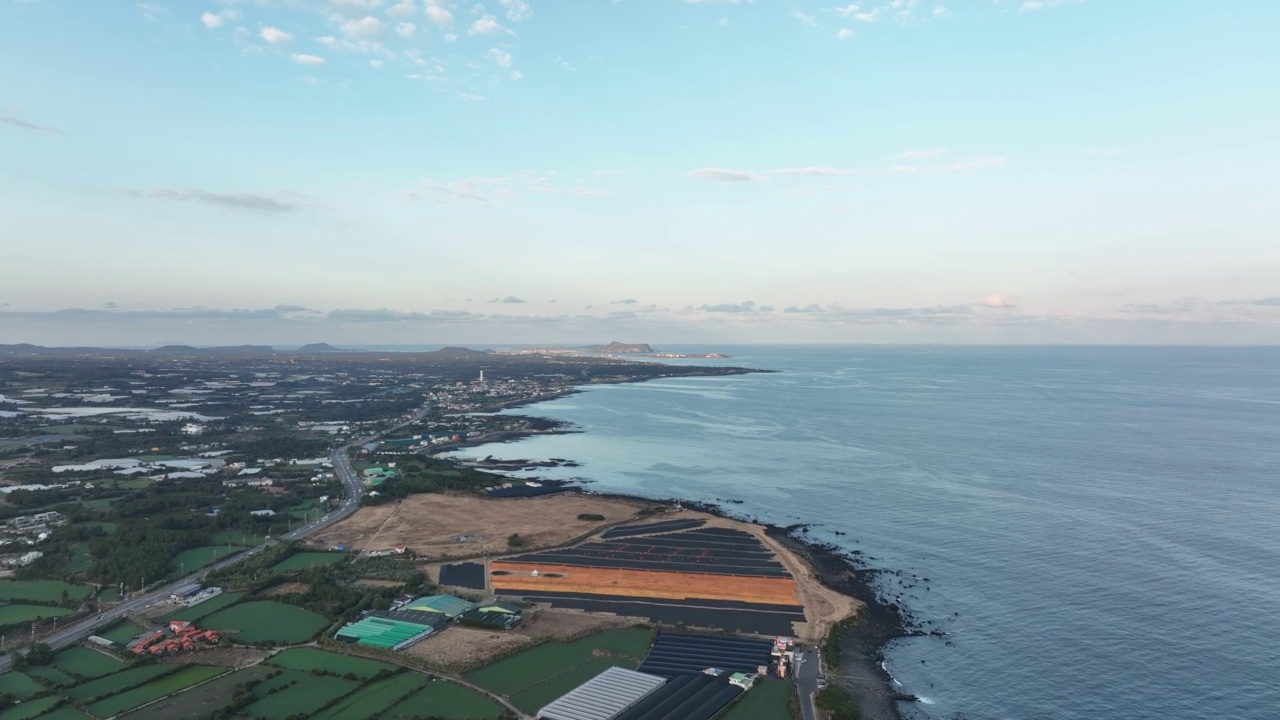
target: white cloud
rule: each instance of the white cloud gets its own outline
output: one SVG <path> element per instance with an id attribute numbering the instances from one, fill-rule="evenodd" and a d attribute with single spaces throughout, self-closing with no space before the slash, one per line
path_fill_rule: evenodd
<path id="1" fill-rule="evenodd" d="M 416 33 L 416 27 L 413 23 L 405 22 L 399 22 L 396 27 L 396 33 L 403 38 L 410 38 Z"/>
<path id="2" fill-rule="evenodd" d="M 841 28 L 834 36 L 839 40 L 843 41 L 853 38 L 854 32 L 847 28 Z"/>
<path id="3" fill-rule="evenodd" d="M 813 15 L 807 14 L 798 9 L 792 9 L 791 16 L 799 20 L 801 24 L 807 27 L 816 27 L 817 23 L 816 19 Z"/>
<path id="4" fill-rule="evenodd" d="M 360 40 L 375 40 L 381 38 L 384 32 L 384 27 L 380 20 L 372 16 L 366 16 L 362 18 L 347 20 L 341 24 L 342 32 L 348 37 Z"/>
<path id="5" fill-rule="evenodd" d="M 384 4 L 384 0 L 328 0 L 330 6 L 343 13 L 353 15 L 365 14 L 374 10 Z"/>
<path id="6" fill-rule="evenodd" d="M 993 168 L 1001 166 L 1006 163 L 1006 158 L 989 156 L 987 157 L 980 157 L 958 162 L 952 165 L 952 169 L 957 170 L 973 170 Z"/>
<path id="7" fill-rule="evenodd" d="M 469 35 L 490 35 L 499 34 L 507 30 L 491 15 L 486 15 L 474 21 L 467 31 Z"/>
<path id="8" fill-rule="evenodd" d="M 942 18 L 950 16 L 950 13 L 945 6 L 937 5 L 939 6 L 935 6 L 932 12 L 932 17 L 936 19 Z"/>
<path id="9" fill-rule="evenodd" d="M 809 167 L 791 168 L 785 168 L 773 170 L 772 174 L 796 176 L 835 176 L 845 174 L 845 171 L 836 168 L 828 167 L 807 166 Z"/>
<path id="10" fill-rule="evenodd" d="M 1062 5 L 1071 0 L 1026 0 L 1019 8 L 1019 13 L 1030 12 L 1046 8 Z"/>
<path id="11" fill-rule="evenodd" d="M 263 40 L 271 44 L 283 44 L 292 41 L 293 35 L 287 32 L 278 29 L 274 27 L 269 26 L 261 29 L 258 36 Z"/>
<path id="12" fill-rule="evenodd" d="M 315 55 L 294 53 L 290 56 L 293 62 L 304 65 L 324 65 L 325 61 L 324 58 Z"/>
<path id="13" fill-rule="evenodd" d="M 408 17 L 416 14 L 416 0 L 402 0 L 386 10 L 386 14 L 391 17 Z"/>
<path id="14" fill-rule="evenodd" d="M 380 59 L 375 59 L 370 61 L 370 66 L 376 69 L 380 69 L 384 67 L 384 61 Z"/>
<path id="15" fill-rule="evenodd" d="M 449 10 L 441 6 L 429 3 L 426 7 L 426 15 L 431 22 L 439 27 L 446 27 L 452 25 L 454 21 L 454 16 Z"/>
<path id="16" fill-rule="evenodd" d="M 720 168 L 698 168 L 688 172 L 687 176 L 691 178 L 723 182 L 744 182 L 764 179 L 746 171 Z"/>
<path id="17" fill-rule="evenodd" d="M 894 156 L 895 158 L 908 159 L 919 159 L 936 157 L 941 155 L 946 152 L 945 148 L 934 148 L 936 149 L 913 150 L 904 152 Z"/>
<path id="18" fill-rule="evenodd" d="M 514 71 L 510 74 L 510 78 L 517 81 L 524 78 L 524 74 L 518 70 Z"/>
<path id="19" fill-rule="evenodd" d="M 997 293 L 993 293 L 983 298 L 982 305 L 989 308 L 1006 309 L 1016 308 L 1017 306 L 1010 300 L 1002 295 Z"/>
<path id="20" fill-rule="evenodd" d="M 223 18 L 210 12 L 205 12 L 201 17 L 201 21 L 207 28 L 211 29 L 220 28 L 223 24 Z"/>
<path id="21" fill-rule="evenodd" d="M 521 21 L 529 18 L 532 14 L 531 6 L 524 0 L 499 0 L 501 4 L 506 11 L 505 15 L 508 20 L 515 22 Z"/>
<path id="22" fill-rule="evenodd" d="M 512 57 L 511 53 L 502 51 L 498 48 L 494 48 L 489 51 L 488 56 L 491 59 L 498 65 L 503 68 L 510 68 L 512 61 Z"/>

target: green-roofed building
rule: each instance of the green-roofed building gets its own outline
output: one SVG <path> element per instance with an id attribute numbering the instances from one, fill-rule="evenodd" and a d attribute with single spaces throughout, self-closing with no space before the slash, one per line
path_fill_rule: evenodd
<path id="1" fill-rule="evenodd" d="M 451 595 L 434 595 L 421 597 L 403 606 L 400 611 L 435 613 L 442 614 L 449 618 L 454 618 L 475 607 L 473 603 Z"/>
<path id="2" fill-rule="evenodd" d="M 352 643 L 386 649 L 400 650 L 430 635 L 436 629 L 432 626 L 377 616 L 367 616 L 358 621 L 346 625 L 337 632 L 336 639 Z"/>

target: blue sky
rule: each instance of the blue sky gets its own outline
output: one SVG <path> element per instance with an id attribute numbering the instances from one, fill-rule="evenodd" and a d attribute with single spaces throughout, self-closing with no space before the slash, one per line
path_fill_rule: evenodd
<path id="1" fill-rule="evenodd" d="M 157 342 L 729 342 L 1280 342 L 1280 95 L 1280 3 L 1256 1 L 981 0 L 829 2 L 451 0 L 0 0 L 0 342 L 147 344 Z"/>

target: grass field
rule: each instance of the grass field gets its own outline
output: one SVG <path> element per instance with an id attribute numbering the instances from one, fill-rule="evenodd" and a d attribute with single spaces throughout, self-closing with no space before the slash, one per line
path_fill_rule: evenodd
<path id="1" fill-rule="evenodd" d="M 59 581 L 41 580 L 0 582 L 0 601 L 59 602 L 62 598 L 62 592 L 66 592 L 68 597 L 73 600 L 82 600 L 88 597 L 92 590 L 89 586 L 73 584 Z"/>
<path id="2" fill-rule="evenodd" d="M 502 707 L 494 701 L 471 690 L 445 681 L 432 681 L 425 688 L 403 700 L 381 716 L 380 720 L 408 720 L 429 714 L 450 720 L 494 720 L 502 714 Z"/>
<path id="3" fill-rule="evenodd" d="M 279 692 L 270 695 L 248 706 L 241 714 L 266 720 L 280 720 L 297 715 L 311 717 L 317 710 L 333 700 L 347 694 L 357 687 L 357 682 L 339 678 L 307 676 L 307 678 Z"/>
<path id="4" fill-rule="evenodd" d="M 130 622 L 126 621 L 114 625 L 106 630 L 97 633 L 97 635 L 121 645 L 127 644 L 132 638 L 142 632 L 142 628 Z"/>
<path id="5" fill-rule="evenodd" d="M 141 686 L 112 696 L 88 706 L 89 712 L 98 717 L 111 717 L 144 704 L 154 701 L 226 672 L 224 668 L 197 666 L 188 666 L 174 673 Z"/>
<path id="6" fill-rule="evenodd" d="M 255 697 L 260 699 L 265 697 L 278 688 L 282 688 L 297 683 L 311 679 L 313 677 L 302 671 L 286 670 L 273 677 L 259 683 L 253 687 L 253 692 Z"/>
<path id="7" fill-rule="evenodd" d="M 602 649 L 637 659 L 644 657 L 652 638 L 652 631 L 633 628 L 600 632 L 570 643 L 546 643 L 483 668 L 467 675 L 469 680 L 491 691 L 508 696 L 538 684 L 558 673 L 583 664 L 593 659 L 595 649 Z"/>
<path id="8" fill-rule="evenodd" d="M 247 534 L 242 531 L 236 530 L 223 530 L 213 534 L 210 539 L 210 542 L 215 545 L 237 545 L 245 547 L 250 547 L 262 544 L 266 539 L 262 536 Z"/>
<path id="9" fill-rule="evenodd" d="M 726 714 L 722 715 L 722 720 L 776 720 L 792 718 L 789 702 L 793 691 L 792 683 L 778 680 L 765 680 L 756 683 L 754 687 L 739 699 Z"/>
<path id="10" fill-rule="evenodd" d="M 59 696 L 48 696 L 20 704 L 0 714 L 0 720 L 29 720 L 38 717 L 63 701 Z"/>
<path id="11" fill-rule="evenodd" d="M 313 717 L 317 720 L 363 720 L 377 716 L 381 712 L 395 704 L 408 695 L 423 687 L 427 681 L 426 677 L 410 672 L 404 672 L 361 688 Z"/>
<path id="12" fill-rule="evenodd" d="M 126 715 L 127 720 L 169 720 L 180 717 L 207 717 L 229 705 L 236 685 L 261 681 L 270 671 L 268 667 L 259 665 L 245 668 L 134 711 Z"/>
<path id="13" fill-rule="evenodd" d="M 195 621 L 232 605 L 241 599 L 245 593 L 241 592 L 226 592 L 192 607 L 184 608 L 168 615 L 162 619 L 166 622 L 173 619 Z"/>
<path id="14" fill-rule="evenodd" d="M 55 656 L 53 664 L 58 668 L 70 674 L 89 679 L 93 679 L 116 672 L 124 668 L 124 663 L 112 656 L 86 647 L 72 647 L 60 652 Z"/>
<path id="15" fill-rule="evenodd" d="M 18 604 L 0 606 L 0 626 L 25 623 L 44 618 L 59 617 L 71 614 L 72 610 L 56 607 Z"/>
<path id="16" fill-rule="evenodd" d="M 268 662 L 272 665 L 287 669 L 307 671 L 321 670 L 340 675 L 351 673 L 362 679 L 369 678 L 383 670 L 396 670 L 394 666 L 379 662 L 311 648 L 297 648 L 284 651 L 272 657 Z"/>
<path id="17" fill-rule="evenodd" d="M 238 604 L 207 616 L 201 622 L 201 626 L 233 634 L 234 639 L 241 642 L 257 643 L 264 642 L 287 643 L 300 643 L 309 640 L 329 624 L 329 620 L 305 609 L 272 601 L 252 601 Z"/>
<path id="18" fill-rule="evenodd" d="M 534 714 L 543 707 L 609 668 L 617 666 L 633 669 L 640 663 L 629 659 L 601 657 L 592 659 L 586 663 L 549 678 L 542 682 L 510 696 L 510 701 L 526 712 Z"/>
<path id="19" fill-rule="evenodd" d="M 69 704 L 64 704 L 47 713 L 38 716 L 35 720 L 94 720 L 91 716 Z"/>
<path id="20" fill-rule="evenodd" d="M 339 562 L 345 557 L 343 553 L 333 552 L 299 552 L 291 555 L 275 565 L 270 569 L 278 571 L 296 570 L 332 564 Z"/>
<path id="21" fill-rule="evenodd" d="M 24 700 L 42 691 L 43 687 L 29 676 L 17 671 L 10 671 L 0 676 L 0 693 L 8 694 L 20 700 Z"/>
<path id="22" fill-rule="evenodd" d="M 180 552 L 171 560 L 171 567 L 184 573 L 188 573 L 202 568 L 230 555 L 241 552 L 246 548 L 233 545 L 214 545 L 188 549 Z"/>
<path id="23" fill-rule="evenodd" d="M 51 665 L 46 666 L 28 668 L 27 674 L 43 682 L 48 685 L 52 685 L 60 687 L 65 687 L 77 684 L 79 680 L 65 672 Z"/>
<path id="24" fill-rule="evenodd" d="M 95 700 L 148 682 L 173 670 L 173 666 L 161 665 L 149 665 L 131 668 L 68 688 L 65 694 L 71 699 L 76 702 Z"/>

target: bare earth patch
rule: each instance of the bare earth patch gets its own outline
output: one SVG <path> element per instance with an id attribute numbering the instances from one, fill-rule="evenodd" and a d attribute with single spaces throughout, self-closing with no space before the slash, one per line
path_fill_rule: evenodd
<path id="1" fill-rule="evenodd" d="M 355 514 L 315 536 L 314 542 L 326 547 L 342 544 L 361 551 L 387 549 L 400 545 L 433 559 L 510 553 L 507 542 L 510 535 L 517 534 L 526 542 L 525 550 L 564 544 L 602 526 L 635 519 L 636 512 L 647 506 L 645 502 L 609 499 L 575 493 L 564 493 L 534 498 L 491 499 L 463 493 L 416 494 L 396 503 L 359 509 Z M 578 514 L 596 514 L 605 516 L 604 522 L 578 520 Z M 466 541 L 454 541 L 455 536 L 468 536 Z"/>
<path id="2" fill-rule="evenodd" d="M 190 665 L 195 664 L 221 667 L 236 668 L 248 666 L 260 662 L 270 655 L 270 651 L 248 648 L 240 648 L 228 647 L 203 649 L 182 653 L 164 658 L 161 662 L 170 665 Z"/>
<path id="3" fill-rule="evenodd" d="M 404 652 L 427 659 L 434 665 L 441 667 L 453 667 L 465 665 L 533 642 L 531 638 L 520 634 L 460 626 L 455 624 L 407 648 Z"/>
<path id="4" fill-rule="evenodd" d="M 359 586 L 380 588 L 387 587 L 398 587 L 405 584 L 401 581 L 366 578 L 362 578 L 355 581 L 355 584 Z"/>
<path id="5" fill-rule="evenodd" d="M 561 639 L 575 637 L 590 631 L 618 627 L 626 627 L 630 625 L 629 621 L 612 615 L 592 614 L 571 610 L 543 610 L 525 612 L 525 620 L 515 630 L 521 634 L 534 638 L 542 638 L 547 637 Z"/>
<path id="6" fill-rule="evenodd" d="M 311 587 L 305 583 L 298 583 L 283 583 L 267 589 L 262 595 L 270 597 L 303 593 L 307 592 Z"/>

